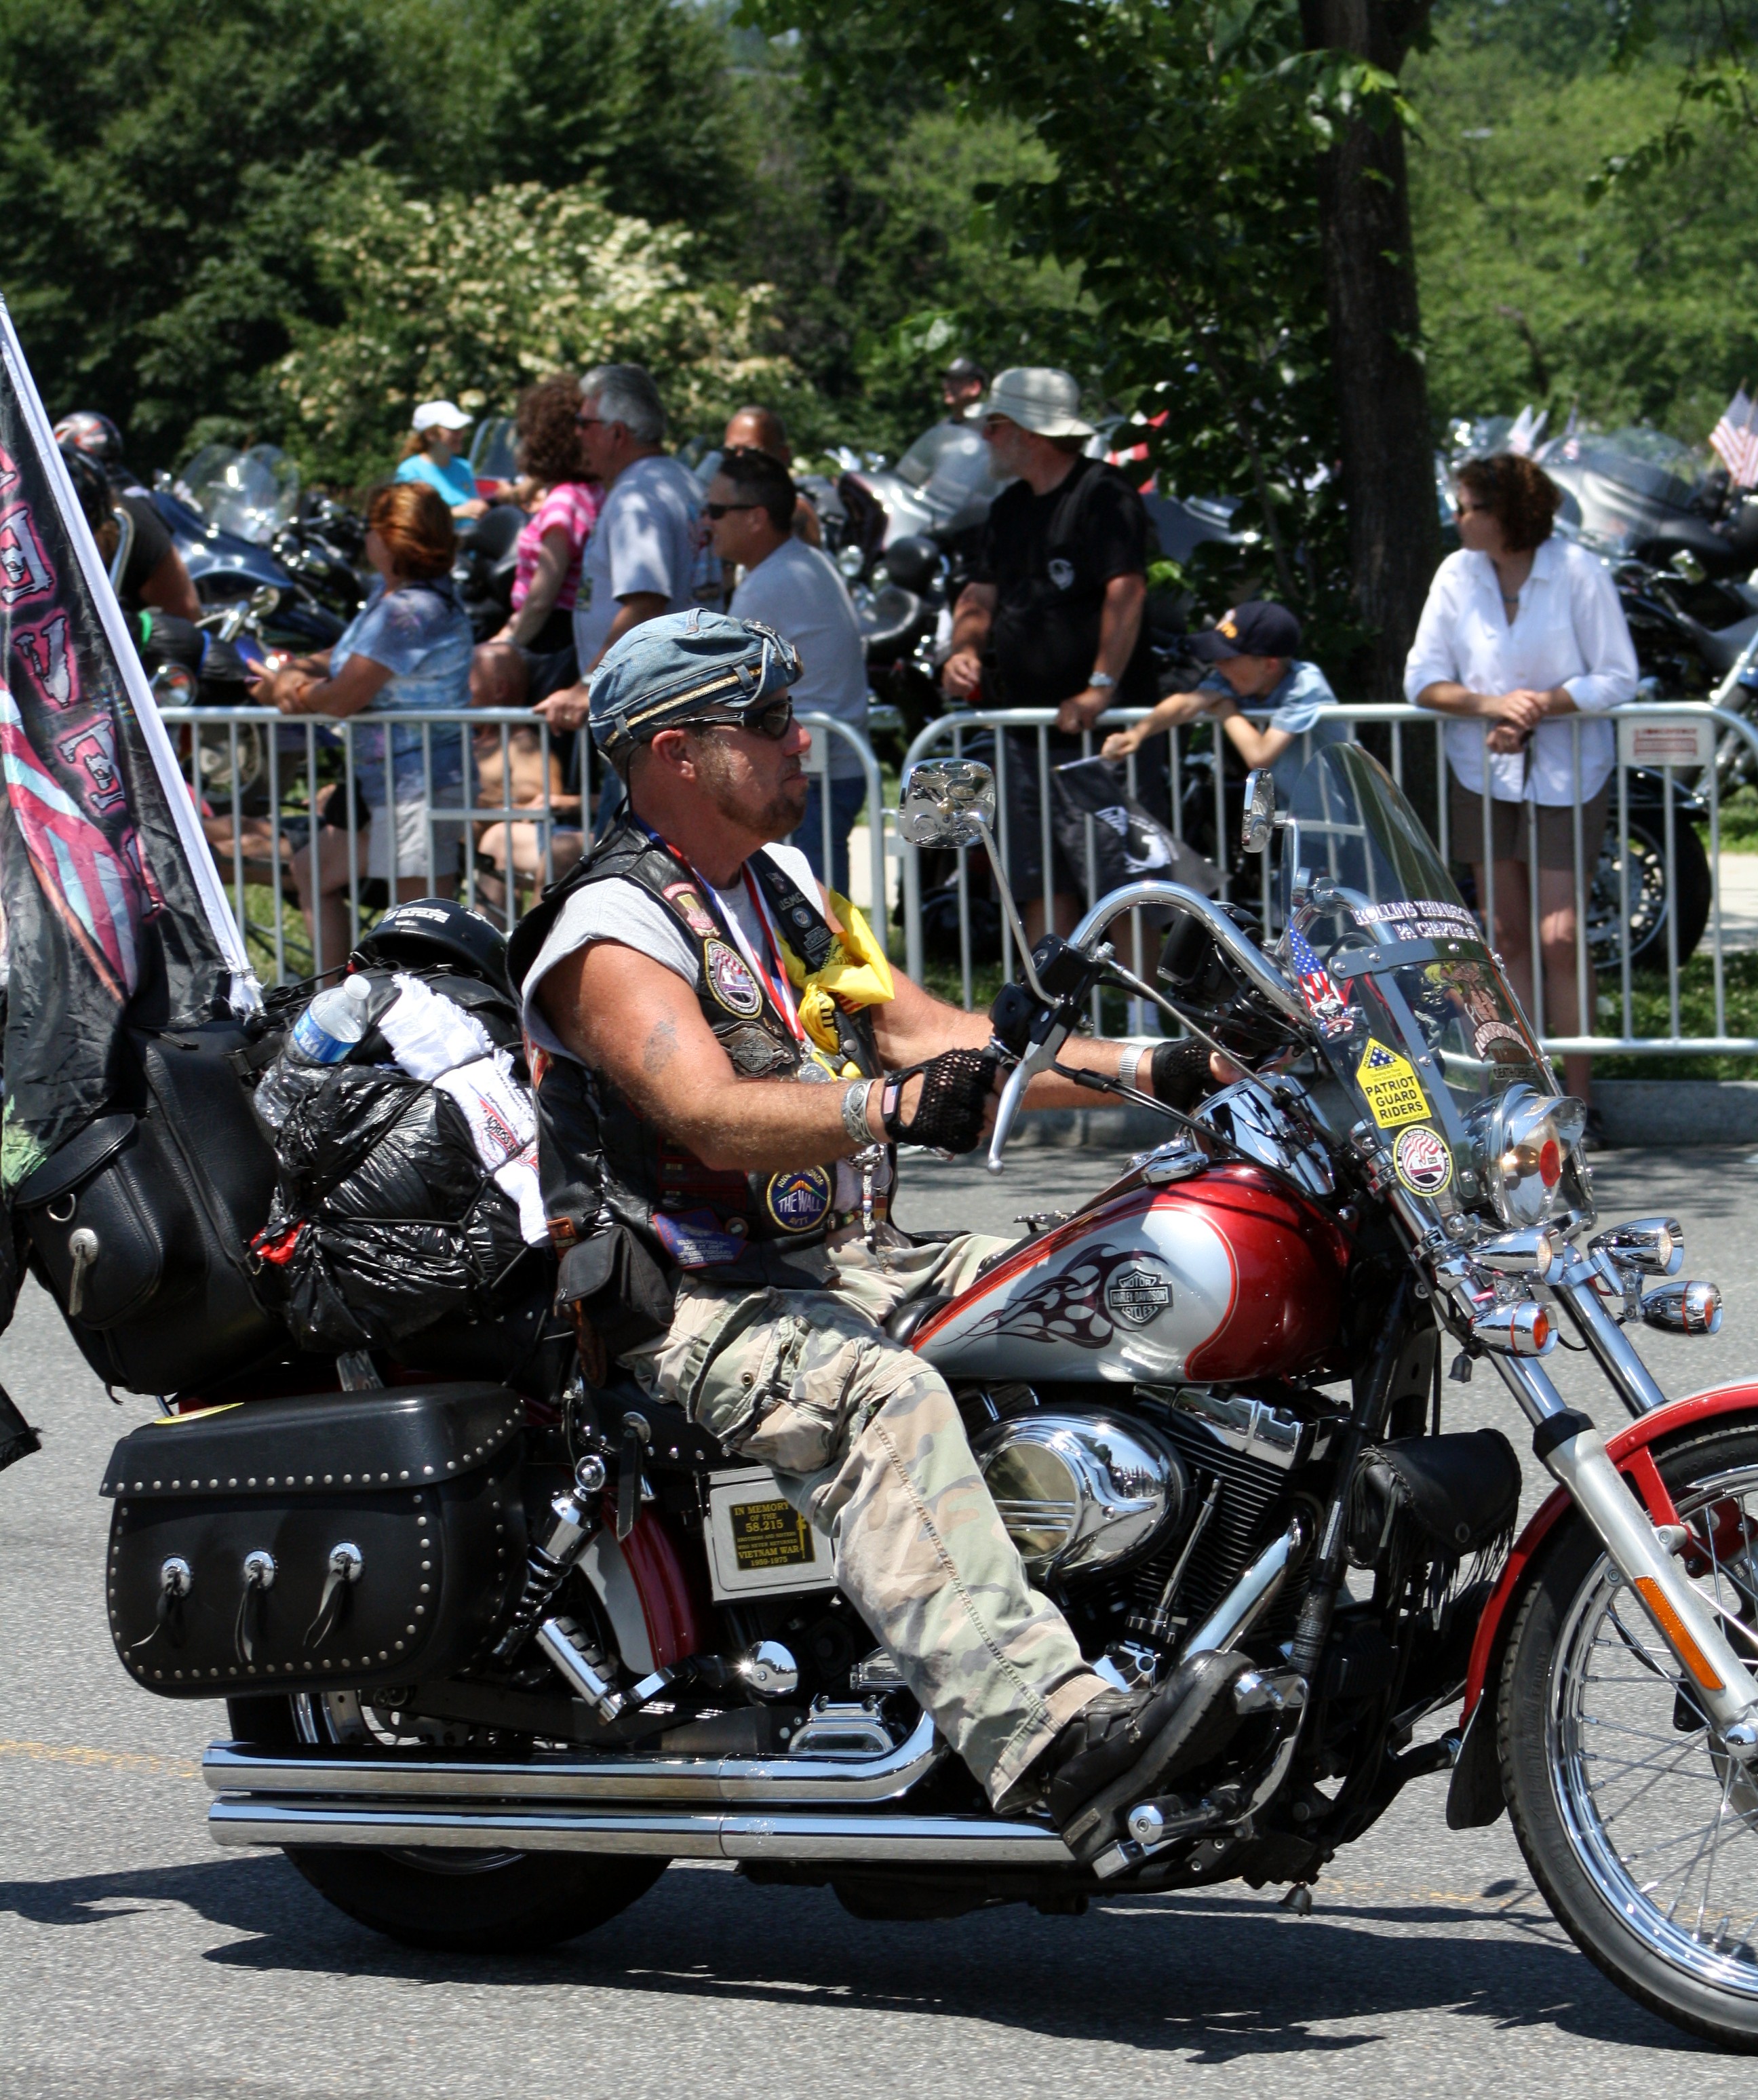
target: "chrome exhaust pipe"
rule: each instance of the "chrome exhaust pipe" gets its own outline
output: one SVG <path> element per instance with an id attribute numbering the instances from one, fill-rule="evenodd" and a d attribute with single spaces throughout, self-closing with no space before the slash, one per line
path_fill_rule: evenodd
<path id="1" fill-rule="evenodd" d="M 447 1803 L 418 1809 L 405 1802 L 376 1808 L 356 1802 L 223 1798 L 209 1809 L 209 1829 L 223 1847 L 353 1846 L 495 1851 L 509 1849 L 736 1860 L 758 1859 L 978 1867 L 1002 1865 L 1072 1866 L 1073 1859 L 1055 1831 L 1046 1824 L 976 1817 L 791 1814 L 773 1815 L 534 1808 L 522 1812 Z"/>
<path id="2" fill-rule="evenodd" d="M 894 1800 L 912 1789 L 946 1752 L 925 1714 L 905 1742 L 878 1754 L 823 1752 L 763 1758 L 662 1755 L 638 1758 L 541 1754 L 519 1762 L 442 1760 L 426 1752 L 375 1751 L 368 1758 L 324 1748 L 261 1753 L 233 1742 L 211 1745 L 203 1760 L 203 1777 L 215 1794 L 281 1797 L 324 1796 L 333 1802 L 368 1803 L 387 1799 L 442 1799 L 447 1802 L 754 1802 L 831 1807 Z"/>

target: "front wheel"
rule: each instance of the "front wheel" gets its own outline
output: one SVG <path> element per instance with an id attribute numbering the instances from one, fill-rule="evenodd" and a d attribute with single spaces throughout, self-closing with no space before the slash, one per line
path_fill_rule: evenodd
<path id="1" fill-rule="evenodd" d="M 1758 1770 L 1738 1765 L 1717 1744 L 1672 1657 L 1584 1521 L 1575 1517 L 1557 1540 L 1515 1622 L 1501 1682 L 1498 1718 L 1503 1779 L 1518 1838 L 1540 1890 L 1576 1944 L 1621 1989 L 1676 2025 L 1725 2048 L 1758 2052 Z M 1699 1586 L 1748 1628 L 1758 1621 L 1758 1426 L 1723 1428 L 1674 1446 L 1657 1462 L 1690 1537 L 1684 1563 Z M 1758 1648 L 1729 1626 L 1758 1670 Z"/>
<path id="2" fill-rule="evenodd" d="M 607 1922 L 645 1894 L 670 1864 L 663 1858 L 484 1849 L 289 1846 L 290 1863 L 325 1899 L 360 1923 L 409 1946 L 474 1955 L 527 1952 L 565 1942 Z M 372 1707 L 350 1693 L 290 1697 L 263 1696 L 227 1701 L 231 1725 L 238 1738 L 269 1747 L 323 1742 L 340 1745 L 411 1740 L 390 1732 Z"/>

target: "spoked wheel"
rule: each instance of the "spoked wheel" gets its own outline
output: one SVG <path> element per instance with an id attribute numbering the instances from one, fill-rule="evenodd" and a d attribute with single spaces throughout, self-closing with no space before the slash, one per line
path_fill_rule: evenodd
<path id="1" fill-rule="evenodd" d="M 1608 830 L 1593 877 L 1587 913 L 1588 944 L 1596 971 L 1611 973 L 1620 967 L 1626 922 L 1632 968 L 1663 970 L 1668 960 L 1668 916 L 1675 920 L 1677 961 L 1682 965 L 1696 950 L 1707 925 L 1712 902 L 1712 880 L 1707 854 L 1697 830 L 1683 813 L 1676 813 L 1673 827 L 1673 881 L 1669 884 L 1663 812 L 1642 808 L 1631 811 L 1628 830 L 1628 920 L 1624 912 L 1624 871 L 1615 826 Z"/>
<path id="2" fill-rule="evenodd" d="M 1499 1720 L 1503 1775 L 1518 1838 L 1541 1892 L 1577 1944 L 1620 1988 L 1675 2023 L 1725 2047 L 1758 2052 L 1758 1767 L 1741 1767 L 1722 1749 L 1668 1650 L 1584 1522 L 1575 1520 L 1529 1595 L 1511 1638 L 1501 1688 Z M 1676 1447 L 1658 1462 L 1690 1538 L 1683 1562 L 1700 1590 L 1716 1600 L 1734 1647 L 1757 1669 L 1758 1621 L 1758 1427 L 1723 1430 Z"/>
<path id="3" fill-rule="evenodd" d="M 490 1849 L 289 1846 L 286 1856 L 319 1895 L 355 1920 L 407 1945 L 478 1955 L 524 1952 L 559 1943 L 606 1923 L 647 1892 L 670 1863 L 666 1859 Z M 266 1745 L 441 1742 L 487 1748 L 503 1739 L 446 1724 L 412 1720 L 350 1692 L 228 1701 L 231 1724 L 240 1738 Z"/>

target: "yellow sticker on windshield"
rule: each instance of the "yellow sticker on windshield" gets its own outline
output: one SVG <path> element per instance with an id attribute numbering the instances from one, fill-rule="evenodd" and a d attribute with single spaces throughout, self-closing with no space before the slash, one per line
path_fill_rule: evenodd
<path id="1" fill-rule="evenodd" d="M 1389 1130 L 1427 1117 L 1430 1113 L 1428 1101 L 1414 1068 L 1406 1058 L 1370 1036 L 1357 1070 L 1357 1081 L 1380 1127 Z"/>

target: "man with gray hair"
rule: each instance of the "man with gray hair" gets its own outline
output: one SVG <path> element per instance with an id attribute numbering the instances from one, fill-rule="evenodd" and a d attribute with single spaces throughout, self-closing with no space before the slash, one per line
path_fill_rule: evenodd
<path id="1" fill-rule="evenodd" d="M 592 368 L 580 382 L 581 403 L 576 419 L 584 461 L 607 495 L 586 545 L 573 620 L 579 682 L 540 701 L 537 709 L 557 731 L 575 730 L 586 720 L 589 678 L 608 647 L 635 627 L 668 612 L 687 611 L 696 602 L 695 589 L 707 545 L 700 488 L 685 466 L 664 452 L 665 413 L 653 379 L 640 365 L 610 364 Z"/>

